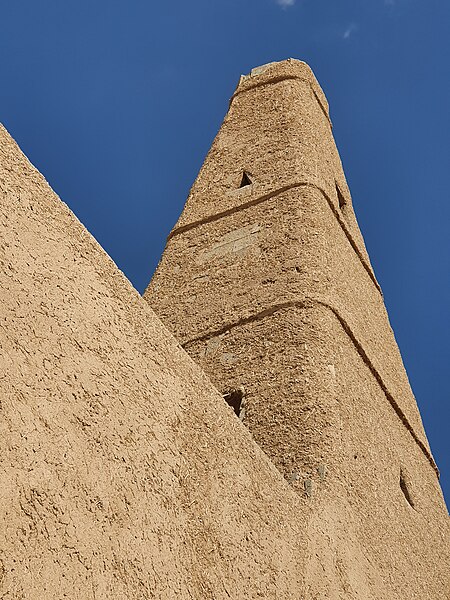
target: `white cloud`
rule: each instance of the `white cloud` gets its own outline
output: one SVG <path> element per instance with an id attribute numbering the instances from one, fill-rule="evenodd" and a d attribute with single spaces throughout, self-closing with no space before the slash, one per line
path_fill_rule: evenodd
<path id="1" fill-rule="evenodd" d="M 342 37 L 344 38 L 342 39 L 348 39 L 352 34 L 353 33 L 358 30 L 358 25 L 354 23 L 350 23 L 349 25 L 344 32 Z"/>
<path id="2" fill-rule="evenodd" d="M 286 8 L 295 4 L 296 0 L 276 0 L 277 4 L 281 6 L 282 8 Z"/>

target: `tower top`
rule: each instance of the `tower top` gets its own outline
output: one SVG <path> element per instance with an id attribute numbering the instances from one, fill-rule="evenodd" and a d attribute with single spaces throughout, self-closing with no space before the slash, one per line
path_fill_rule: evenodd
<path id="1" fill-rule="evenodd" d="M 258 66 L 252 69 L 249 74 L 241 75 L 237 88 L 231 99 L 231 103 L 237 95 L 250 90 L 256 87 L 265 86 L 285 80 L 298 80 L 306 82 L 310 85 L 323 111 L 329 120 L 329 106 L 326 97 L 310 67 L 304 62 L 293 58 L 289 58 L 285 60 L 277 62 L 273 62 Z"/>

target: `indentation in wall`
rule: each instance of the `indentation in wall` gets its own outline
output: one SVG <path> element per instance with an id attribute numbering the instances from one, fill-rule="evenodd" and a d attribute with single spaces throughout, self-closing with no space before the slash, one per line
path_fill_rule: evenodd
<path id="1" fill-rule="evenodd" d="M 337 183 L 336 184 L 336 191 L 338 199 L 339 207 L 341 210 L 346 205 L 346 201 Z"/>
<path id="2" fill-rule="evenodd" d="M 249 175 L 246 171 L 244 171 L 242 177 L 239 188 L 240 187 L 241 188 L 248 186 L 252 184 L 252 181 Z"/>
<path id="3" fill-rule="evenodd" d="M 211 259 L 233 253 L 241 254 L 246 252 L 248 248 L 255 245 L 258 241 L 260 228 L 258 225 L 251 225 L 234 230 L 223 236 L 222 236 L 220 240 L 208 248 L 204 250 L 199 254 L 198 261 L 203 263 Z"/>
<path id="4" fill-rule="evenodd" d="M 227 403 L 234 411 L 237 416 L 242 420 L 245 415 L 245 391 L 242 385 L 235 389 L 229 390 L 223 394 L 223 398 Z"/>
<path id="5" fill-rule="evenodd" d="M 406 471 L 402 467 L 400 470 L 400 487 L 407 501 L 412 508 L 415 506 L 411 491 L 411 484 L 410 479 Z"/>

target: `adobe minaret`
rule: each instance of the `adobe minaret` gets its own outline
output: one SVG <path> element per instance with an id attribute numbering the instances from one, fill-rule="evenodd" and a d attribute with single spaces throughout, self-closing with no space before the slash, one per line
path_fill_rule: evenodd
<path id="1" fill-rule="evenodd" d="M 438 480 L 438 473 L 385 309 L 381 290 L 374 274 L 353 211 L 352 202 L 333 137 L 327 101 L 308 65 L 292 59 L 259 67 L 241 78 L 222 126 L 189 195 L 183 214 L 171 233 L 162 260 L 144 296 L 195 361 L 200 364 L 263 449 L 301 498 L 311 516 L 308 531 L 322 531 L 321 543 L 331 549 L 330 569 L 345 573 L 349 590 L 358 590 L 358 597 L 372 598 L 373 582 L 359 580 L 354 567 L 358 561 L 368 561 L 390 592 L 389 598 L 448 597 L 448 517 Z"/>

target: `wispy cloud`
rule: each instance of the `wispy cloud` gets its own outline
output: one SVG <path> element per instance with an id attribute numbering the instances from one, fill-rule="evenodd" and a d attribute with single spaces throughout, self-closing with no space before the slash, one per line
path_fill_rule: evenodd
<path id="1" fill-rule="evenodd" d="M 347 39 L 350 38 L 351 35 L 358 30 L 358 25 L 355 23 L 350 23 L 342 35 L 343 39 Z"/>
<path id="2" fill-rule="evenodd" d="M 276 0 L 277 4 L 283 8 L 286 8 L 294 5 L 296 1 L 297 0 Z"/>

